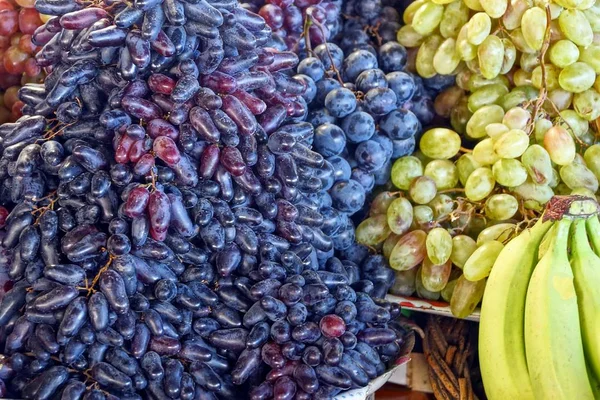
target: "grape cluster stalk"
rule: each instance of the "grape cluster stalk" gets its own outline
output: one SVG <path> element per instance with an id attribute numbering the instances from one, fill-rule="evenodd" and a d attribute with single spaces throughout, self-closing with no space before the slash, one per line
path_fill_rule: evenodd
<path id="1" fill-rule="evenodd" d="M 18 92 L 25 116 L 0 126 L 2 149 L 0 156 L 0 265 L 10 278 L 0 304 L 0 344 L 4 356 L 0 373 L 0 395 L 35 399 L 212 399 L 331 398 L 345 390 L 362 387 L 391 366 L 410 340 L 399 319 L 400 307 L 381 300 L 393 281 L 393 273 L 381 256 L 370 254 L 366 247 L 346 239 L 335 258 L 335 240 L 328 234 L 348 223 L 334 207 L 340 206 L 326 190 L 336 172 L 316 149 L 317 134 L 308 121 L 307 82 L 295 72 L 299 60 L 296 54 L 270 47 L 271 31 L 263 18 L 230 0 L 150 0 L 86 4 L 68 0 L 37 0 L 36 9 L 51 17 L 32 34 L 32 41 L 41 48 L 35 59 L 49 73 L 43 84 L 28 83 Z"/>

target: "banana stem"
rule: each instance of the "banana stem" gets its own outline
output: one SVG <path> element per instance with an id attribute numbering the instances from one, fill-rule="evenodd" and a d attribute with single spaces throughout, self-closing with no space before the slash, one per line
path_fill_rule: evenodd
<path id="1" fill-rule="evenodd" d="M 573 196 L 555 196 L 551 198 L 547 205 L 542 218 L 545 221 L 549 220 L 554 221 L 562 220 L 564 218 L 575 218 L 573 217 L 586 218 L 598 214 L 599 206 L 597 202 L 589 197 L 575 195 Z"/>

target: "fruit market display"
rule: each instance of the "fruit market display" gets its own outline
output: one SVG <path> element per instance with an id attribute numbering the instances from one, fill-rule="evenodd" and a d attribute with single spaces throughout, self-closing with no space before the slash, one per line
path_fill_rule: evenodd
<path id="1" fill-rule="evenodd" d="M 598 313 L 600 309 L 600 295 L 598 283 L 600 278 L 600 261 L 598 205 L 595 200 L 581 196 L 557 196 L 550 201 L 543 215 L 533 227 L 524 231 L 506 245 L 497 257 L 488 280 L 482 306 L 479 339 L 480 365 L 486 393 L 489 399 L 523 398 L 528 399 L 570 398 L 591 399 L 598 398 L 598 379 L 600 375 L 600 350 L 597 332 Z"/>
<path id="2" fill-rule="evenodd" d="M 30 81 L 35 82 L 40 80 L 41 67 L 37 65 L 34 57 L 39 49 L 31 40 L 34 32 L 43 23 L 40 15 L 34 7 L 33 1 L 21 0 L 14 2 L 3 0 L 0 3 L 0 123 L 11 122 L 20 117 L 22 104 L 17 97 L 17 92 L 22 83 Z"/>
<path id="3" fill-rule="evenodd" d="M 406 331 L 397 320 L 401 307 L 380 300 L 393 282 L 393 271 L 380 258 L 346 238 L 345 253 L 334 258 L 334 242 L 326 230 L 348 222 L 344 200 L 323 190 L 337 173 L 316 150 L 317 132 L 304 119 L 308 113 L 305 80 L 294 72 L 299 59 L 294 53 L 266 47 L 271 33 L 263 18 L 231 1 L 111 3 L 110 7 L 88 6 L 72 1 L 38 0 L 37 11 L 52 16 L 33 34 L 33 42 L 42 48 L 35 61 L 50 72 L 43 84 L 27 84 L 19 91 L 25 117 L 1 126 L 0 200 L 3 219 L 1 261 L 13 283 L 0 302 L 0 340 L 3 344 L 0 393 L 22 398 L 108 399 L 225 398 L 331 398 L 343 390 L 361 387 L 393 365 L 401 350 Z"/>

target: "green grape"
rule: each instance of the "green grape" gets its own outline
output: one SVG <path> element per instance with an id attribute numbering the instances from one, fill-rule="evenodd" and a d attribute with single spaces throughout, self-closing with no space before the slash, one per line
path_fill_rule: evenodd
<path id="1" fill-rule="evenodd" d="M 569 65 L 579 60 L 580 54 L 579 48 L 572 41 L 568 40 L 559 40 L 550 46 L 549 53 L 549 59 L 551 63 L 560 68 L 564 68 Z"/>
<path id="2" fill-rule="evenodd" d="M 415 157 L 420 160 L 422 165 L 426 165 L 428 163 L 432 161 L 432 159 L 428 157 L 420 150 L 416 150 L 412 155 L 414 157 Z"/>
<path id="3" fill-rule="evenodd" d="M 402 234 L 408 231 L 413 221 L 413 207 L 409 200 L 403 197 L 398 197 L 390 205 L 387 211 L 387 219 L 388 225 L 392 232 L 396 234 Z"/>
<path id="4" fill-rule="evenodd" d="M 395 271 L 395 278 L 394 283 L 390 289 L 390 293 L 394 295 L 401 296 L 412 296 L 416 290 L 416 279 L 417 273 L 419 269 L 417 267 L 404 271 Z"/>
<path id="5" fill-rule="evenodd" d="M 444 6 L 442 5 L 431 2 L 426 2 L 418 8 L 418 9 L 414 14 L 411 24 L 416 32 L 424 36 L 428 35 L 435 31 L 439 25 L 443 16 Z"/>
<path id="6" fill-rule="evenodd" d="M 491 29 L 491 21 L 490 16 L 482 12 L 480 12 L 473 15 L 467 24 L 468 28 L 467 35 L 468 42 L 474 45 L 479 45 L 490 35 Z"/>
<path id="7" fill-rule="evenodd" d="M 585 160 L 582 155 L 581 155 L 577 153 L 576 154 L 573 161 L 574 164 L 578 164 L 581 165 L 586 166 Z"/>
<path id="8" fill-rule="evenodd" d="M 387 258 L 389 258 L 393 249 L 398 241 L 399 241 L 402 235 L 398 235 L 394 233 L 390 233 L 390 234 L 384 242 L 382 248 L 382 254 Z"/>
<path id="9" fill-rule="evenodd" d="M 472 114 L 468 109 L 467 104 L 467 96 L 462 97 L 457 104 L 451 111 L 450 120 L 451 125 L 456 131 L 461 133 L 465 133 L 466 129 L 466 125 Z"/>
<path id="10" fill-rule="evenodd" d="M 468 107 L 471 112 L 474 112 L 480 108 L 486 105 L 494 104 L 498 104 L 500 99 L 509 92 L 508 88 L 501 84 L 493 84 L 481 88 L 474 92 L 469 96 L 468 103 Z"/>
<path id="11" fill-rule="evenodd" d="M 501 39 L 496 36 L 492 35 L 485 38 L 485 39 L 478 48 L 478 59 L 481 72 L 484 77 L 488 79 L 492 79 L 500 74 L 504 60 L 504 45 Z"/>
<path id="12" fill-rule="evenodd" d="M 593 173 L 597 178 L 600 177 L 600 144 L 594 144 L 586 149 L 584 155 L 584 159 L 588 167 Z"/>
<path id="13" fill-rule="evenodd" d="M 511 40 L 504 38 L 500 40 L 503 42 L 504 49 L 503 62 L 501 67 L 500 74 L 506 74 L 511 71 L 516 61 L 517 54 L 517 50 L 515 46 Z"/>
<path id="14" fill-rule="evenodd" d="M 433 66 L 438 74 L 447 75 L 451 74 L 458 66 L 461 60 L 459 55 L 456 49 L 456 42 L 454 38 L 446 38 L 442 43 L 437 50 L 434 56 L 433 61 Z"/>
<path id="15" fill-rule="evenodd" d="M 507 9 L 508 5 L 508 0 L 480 0 L 481 5 L 485 12 L 492 18 L 499 18 L 503 16 Z"/>
<path id="16" fill-rule="evenodd" d="M 513 74 L 513 82 L 516 87 L 522 86 L 531 85 L 531 73 L 519 68 Z"/>
<path id="17" fill-rule="evenodd" d="M 600 33 L 600 5 L 594 4 L 593 6 L 582 11 L 589 23 L 591 28 L 594 33 Z"/>
<path id="18" fill-rule="evenodd" d="M 504 246 L 501 242 L 492 240 L 484 243 L 470 256 L 463 268 L 463 274 L 466 279 L 472 282 L 476 282 L 488 277 L 497 258 Z"/>
<path id="19" fill-rule="evenodd" d="M 502 123 L 493 123 L 486 126 L 485 129 L 487 136 L 493 140 L 495 140 L 500 136 L 505 133 L 509 131 L 508 127 Z"/>
<path id="20" fill-rule="evenodd" d="M 514 29 L 511 33 L 511 39 L 517 50 L 523 53 L 530 54 L 537 53 L 534 49 L 529 46 L 525 40 L 521 27 Z"/>
<path id="21" fill-rule="evenodd" d="M 468 22 L 469 16 L 469 9 L 463 1 L 454 1 L 446 6 L 439 27 L 441 35 L 445 38 L 456 38 L 462 26 Z"/>
<path id="22" fill-rule="evenodd" d="M 537 184 L 547 184 L 551 181 L 553 174 L 553 170 L 550 157 L 547 151 L 541 145 L 533 144 L 525 151 L 521 157 L 521 164 L 524 166 L 533 182 Z"/>
<path id="23" fill-rule="evenodd" d="M 421 45 L 425 39 L 425 37 L 419 34 L 415 31 L 411 25 L 403 25 L 398 31 L 396 36 L 396 40 L 405 47 L 410 48 L 417 47 Z"/>
<path id="24" fill-rule="evenodd" d="M 442 298 L 445 302 L 450 303 L 454 290 L 458 281 L 458 277 L 457 279 L 450 279 L 444 288 L 440 293 Z"/>
<path id="25" fill-rule="evenodd" d="M 449 129 L 443 128 L 435 128 L 429 130 L 424 133 L 420 140 L 420 150 L 428 157 L 434 159 L 449 159 L 455 156 L 459 152 L 461 145 L 461 140 L 459 134 Z"/>
<path id="26" fill-rule="evenodd" d="M 413 156 L 407 156 L 397 159 L 393 164 L 391 172 L 391 179 L 393 184 L 398 188 L 402 190 L 408 190 L 410 186 L 411 181 L 416 177 L 423 175 L 423 167 L 421 161 L 417 158 Z"/>
<path id="27" fill-rule="evenodd" d="M 538 89 L 532 86 L 520 86 L 522 87 L 513 88 L 511 92 L 501 97 L 497 103 L 501 106 L 506 110 L 522 104 L 523 103 L 536 99 L 539 93 Z"/>
<path id="28" fill-rule="evenodd" d="M 511 189 L 513 193 L 525 201 L 525 208 L 536 210 L 541 210 L 554 194 L 553 189 L 547 185 L 538 185 L 528 179 L 525 183 Z"/>
<path id="29" fill-rule="evenodd" d="M 526 132 L 520 129 L 512 129 L 497 138 L 494 143 L 494 151 L 500 158 L 516 158 L 522 155 L 529 145 L 529 137 Z"/>
<path id="30" fill-rule="evenodd" d="M 491 124 L 501 122 L 504 115 L 504 110 L 498 105 L 493 104 L 491 105 L 484 106 L 475 111 L 467 123 L 466 132 L 469 137 L 475 139 L 480 139 L 486 137 L 486 127 Z"/>
<path id="31" fill-rule="evenodd" d="M 425 257 L 426 253 L 425 243 L 427 235 L 428 234 L 421 230 L 416 230 L 403 235 L 393 248 L 388 261 L 391 267 L 396 270 L 402 271 L 410 269 L 415 267 L 421 263 Z"/>
<path id="32" fill-rule="evenodd" d="M 391 232 L 387 222 L 387 215 L 381 214 L 376 216 L 367 218 L 360 223 L 356 229 L 355 233 L 357 242 L 369 246 L 374 247 L 386 240 Z"/>
<path id="33" fill-rule="evenodd" d="M 576 148 L 574 140 L 570 134 L 562 126 L 553 126 L 544 134 L 543 146 L 549 154 L 550 158 L 555 164 L 562 165 L 567 165 L 571 163 L 575 157 L 576 152 Z"/>
<path id="34" fill-rule="evenodd" d="M 426 4 L 430 0 L 416 0 L 408 4 L 403 14 L 403 19 L 404 25 L 411 25 L 415 14 L 420 7 Z"/>
<path id="35" fill-rule="evenodd" d="M 573 97 L 573 93 L 562 89 L 556 89 L 549 92 L 547 97 L 548 101 L 544 103 L 544 107 L 546 111 L 550 114 L 554 116 L 556 110 L 560 111 L 565 110 L 571 106 L 572 101 Z M 552 105 L 549 105 L 551 101 Z"/>
<path id="36" fill-rule="evenodd" d="M 546 132 L 551 128 L 552 128 L 553 124 L 550 120 L 542 118 L 540 118 L 535 121 L 534 126 L 534 133 L 535 139 L 537 143 L 543 143 L 543 140 Z"/>
<path id="37" fill-rule="evenodd" d="M 492 165 L 501 158 L 494 152 L 494 142 L 491 138 L 487 138 L 476 144 L 473 150 L 473 157 L 479 165 Z"/>
<path id="38" fill-rule="evenodd" d="M 497 76 L 492 79 L 487 79 L 480 75 L 476 74 L 472 74 L 469 78 L 467 85 L 467 90 L 474 92 L 483 87 L 498 84 L 508 87 L 510 83 L 505 76 Z"/>
<path id="39" fill-rule="evenodd" d="M 427 256 L 431 262 L 437 265 L 446 263 L 450 257 L 452 250 L 452 238 L 449 232 L 445 228 L 437 227 L 429 231 L 426 241 Z"/>
<path id="40" fill-rule="evenodd" d="M 424 205 L 418 205 L 413 208 L 413 227 L 416 229 L 421 229 L 430 224 L 434 219 L 434 213 L 431 207 Z"/>
<path id="41" fill-rule="evenodd" d="M 428 205 L 433 211 L 435 219 L 440 219 L 451 213 L 454 209 L 455 204 L 451 197 L 445 194 L 438 194 Z"/>
<path id="42" fill-rule="evenodd" d="M 475 282 L 468 281 L 462 274 L 458 279 L 454 289 L 450 303 L 451 313 L 458 318 L 466 318 L 473 312 L 481 300 L 485 289 L 486 281 L 485 279 Z"/>
<path id="43" fill-rule="evenodd" d="M 549 2 L 546 0 L 534 0 L 534 4 L 538 7 L 544 9 L 549 6 L 551 17 L 551 25 L 555 23 L 561 12 L 562 12 L 563 8 L 562 6 L 553 2 Z M 553 42 L 554 36 L 552 35 L 556 35 L 557 28 L 551 27 L 551 42 Z"/>
<path id="44" fill-rule="evenodd" d="M 464 0 L 462 1 L 466 4 L 469 9 L 476 11 L 483 11 L 483 7 L 481 5 L 480 0 Z"/>
<path id="45" fill-rule="evenodd" d="M 518 201 L 513 195 L 507 194 L 494 194 L 487 199 L 485 206 L 485 214 L 489 219 L 498 221 L 510 219 L 518 212 Z"/>
<path id="46" fill-rule="evenodd" d="M 424 175 L 432 179 L 435 183 L 437 190 L 443 190 L 455 188 L 459 180 L 457 168 L 454 163 L 448 160 L 434 160 L 425 165 Z"/>
<path id="47" fill-rule="evenodd" d="M 474 60 L 477 56 L 477 47 L 469 42 L 467 38 L 468 25 L 463 25 L 460 30 L 456 39 L 456 48 L 457 52 L 463 60 L 468 61 Z"/>
<path id="48" fill-rule="evenodd" d="M 591 44 L 590 46 L 581 49 L 581 54 L 578 61 L 588 64 L 593 69 L 596 74 L 600 74 L 600 45 L 596 44 Z"/>
<path id="49" fill-rule="evenodd" d="M 492 172 L 497 183 L 506 187 L 511 187 L 518 186 L 526 181 L 528 175 L 527 171 L 520 161 L 515 159 L 507 159 L 498 160 L 492 167 Z"/>
<path id="50" fill-rule="evenodd" d="M 559 124 L 564 128 L 571 132 L 574 135 L 579 138 L 581 137 L 589 131 L 589 122 L 585 119 L 579 116 L 576 111 L 572 110 L 565 110 L 560 113 L 560 119 Z"/>
<path id="51" fill-rule="evenodd" d="M 468 178 L 465 187 L 465 194 L 468 199 L 472 201 L 480 201 L 484 199 L 493 191 L 495 184 L 495 180 L 491 169 L 486 167 L 482 167 L 475 170 Z"/>
<path id="52" fill-rule="evenodd" d="M 462 68 L 457 74 L 456 77 L 455 82 L 457 86 L 464 90 L 469 90 L 468 87 L 470 81 L 473 76 L 472 72 L 470 70 Z"/>
<path id="53" fill-rule="evenodd" d="M 532 118 L 531 113 L 527 110 L 521 107 L 513 107 L 507 111 L 502 121 L 505 126 L 510 129 L 515 129 L 526 130 Z"/>
<path id="54" fill-rule="evenodd" d="M 550 181 L 546 184 L 551 188 L 555 188 L 560 183 L 560 176 L 558 172 L 553 167 L 552 172 L 552 177 Z"/>
<path id="55" fill-rule="evenodd" d="M 520 58 L 519 63 L 520 68 L 525 71 L 529 73 L 533 73 L 534 69 L 540 65 L 540 62 L 537 53 L 523 53 Z M 533 76 L 532 79 L 533 81 Z"/>
<path id="56" fill-rule="evenodd" d="M 480 232 L 477 236 L 477 240 L 476 241 L 478 247 L 485 243 L 491 241 L 498 241 L 504 243 L 511 239 L 514 235 L 516 231 L 516 224 L 510 223 L 498 223 L 487 227 Z"/>
<path id="57" fill-rule="evenodd" d="M 559 68 L 551 64 L 546 64 L 544 65 L 546 77 L 545 82 L 545 86 L 547 90 L 554 90 L 560 88 L 559 79 L 559 74 L 562 72 Z M 532 70 L 531 81 L 532 85 L 538 89 L 540 89 L 544 86 L 544 82 L 542 82 L 542 66 L 537 66 Z"/>
<path id="58" fill-rule="evenodd" d="M 593 86 L 596 76 L 596 74 L 593 68 L 587 64 L 582 62 L 576 62 L 566 67 L 560 72 L 559 79 L 559 84 L 563 89 L 573 93 L 580 93 L 591 88 Z"/>
<path id="59" fill-rule="evenodd" d="M 560 29 L 566 38 L 570 40 L 579 46 L 586 47 L 593 43 L 593 32 L 589 22 L 582 11 L 574 9 L 567 9 L 562 11 L 558 19 Z"/>
<path id="60" fill-rule="evenodd" d="M 571 189 L 585 188 L 595 193 L 598 189 L 599 184 L 598 179 L 588 167 L 582 164 L 577 163 L 573 163 L 561 167 L 559 172 L 562 181 Z"/>
<path id="61" fill-rule="evenodd" d="M 418 297 L 429 300 L 438 300 L 440 297 L 440 292 L 432 292 L 426 289 L 423 284 L 422 275 L 422 267 L 419 267 L 418 270 L 415 281 L 416 291 Z"/>
<path id="62" fill-rule="evenodd" d="M 424 288 L 432 292 L 439 292 L 444 289 L 449 280 L 452 268 L 452 264 L 449 260 L 445 263 L 440 265 L 435 265 L 426 257 L 422 263 L 421 272 L 421 279 Z"/>
<path id="63" fill-rule="evenodd" d="M 573 107 L 577 114 L 586 120 L 591 121 L 600 118 L 600 95 L 595 89 L 590 89 L 580 93 L 575 94 L 573 101 Z"/>
<path id="64" fill-rule="evenodd" d="M 524 12 L 521 22 L 521 27 L 524 39 L 528 46 L 537 51 L 541 49 L 543 44 L 547 25 L 547 21 L 546 12 L 542 9 L 538 7 L 532 7 Z"/>
<path id="65" fill-rule="evenodd" d="M 430 78 L 436 75 L 436 72 L 433 66 L 433 60 L 436 53 L 443 40 L 441 36 L 435 34 L 426 38 L 419 48 L 417 54 L 415 63 L 416 69 L 419 75 L 424 78 Z"/>
<path id="66" fill-rule="evenodd" d="M 562 182 L 560 182 L 556 187 L 554 190 L 555 194 L 558 195 L 569 195 L 572 191 L 567 185 Z"/>
<path id="67" fill-rule="evenodd" d="M 452 251 L 450 259 L 454 265 L 461 269 L 463 268 L 466 261 L 477 248 L 477 242 L 469 236 L 465 235 L 458 235 L 452 238 L 453 244 Z"/>
<path id="68" fill-rule="evenodd" d="M 527 0 L 514 0 L 510 2 L 510 5 L 502 17 L 502 24 L 507 31 L 512 31 L 521 26 L 521 22 L 523 14 L 532 6 Z"/>
<path id="69" fill-rule="evenodd" d="M 587 188 L 575 188 L 577 189 L 573 189 L 570 193 L 570 195 L 574 195 L 588 197 L 593 199 L 596 200 L 596 196 L 594 192 Z"/>
<path id="70" fill-rule="evenodd" d="M 371 203 L 369 212 L 369 216 L 373 217 L 380 214 L 386 214 L 388 209 L 390 205 L 398 196 L 388 191 L 385 191 L 380 193 L 375 197 Z"/>
<path id="71" fill-rule="evenodd" d="M 427 176 L 422 176 L 414 178 L 409 189 L 409 194 L 413 202 L 417 204 L 427 204 L 434 198 L 437 193 L 437 188 L 434 180 Z"/>

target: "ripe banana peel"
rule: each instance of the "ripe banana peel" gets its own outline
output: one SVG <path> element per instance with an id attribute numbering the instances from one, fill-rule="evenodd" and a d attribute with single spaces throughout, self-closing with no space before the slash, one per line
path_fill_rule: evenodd
<path id="1" fill-rule="evenodd" d="M 598 262 L 597 274 L 600 278 L 600 258 L 593 253 L 587 241 L 589 235 L 593 247 L 595 238 L 600 250 L 600 224 L 597 218 L 599 205 L 594 201 L 580 196 L 555 196 L 549 203 L 544 214 L 536 224 L 507 243 L 495 262 L 488 280 L 482 304 L 479 340 L 480 365 L 486 394 L 490 400 L 522 399 L 527 400 L 593 399 L 598 397 L 598 380 L 595 357 L 600 330 L 592 321 L 600 321 L 600 303 L 580 304 L 578 296 L 596 298 L 593 289 L 600 291 L 600 279 L 593 274 L 588 278 L 591 261 Z M 586 220 L 594 220 L 587 227 L 596 223 L 592 234 L 586 234 Z M 584 237 L 587 246 L 580 244 Z M 543 242 L 544 251 L 539 250 Z"/>
<path id="2" fill-rule="evenodd" d="M 529 279 L 537 262 L 538 246 L 554 222 L 540 219 L 532 228 L 524 231 L 506 245 L 497 258 L 488 279 L 482 305 L 479 332 L 479 350 L 480 366 L 486 394 L 490 400 L 511 399 L 533 400 L 534 398 L 526 362 L 524 336 L 524 318 L 525 302 Z"/>
<path id="3" fill-rule="evenodd" d="M 573 399 L 590 400 L 594 399 L 586 368 L 578 311 L 577 297 L 573 281 L 573 275 L 568 256 L 569 233 L 572 222 L 570 218 L 564 218 L 557 222 L 552 234 L 554 235 L 552 244 L 536 266 L 530 280 L 527 294 L 525 310 L 525 346 L 530 379 L 536 399 Z"/>

